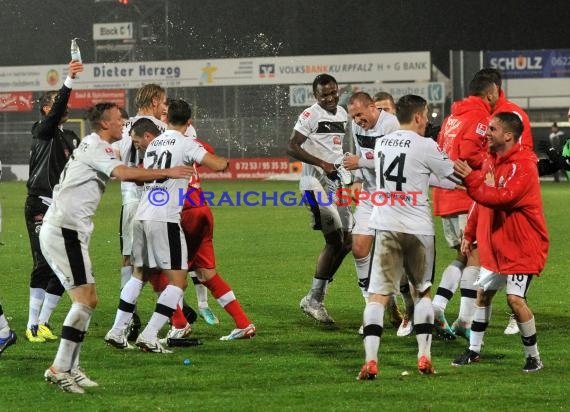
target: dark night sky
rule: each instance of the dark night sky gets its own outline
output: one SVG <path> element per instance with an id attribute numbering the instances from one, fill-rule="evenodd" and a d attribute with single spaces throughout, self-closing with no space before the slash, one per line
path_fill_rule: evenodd
<path id="1" fill-rule="evenodd" d="M 168 47 L 170 60 L 243 57 L 393 52 L 432 50 L 433 61 L 442 71 L 447 72 L 449 49 L 486 50 L 570 48 L 570 2 L 557 0 L 531 2 L 524 0 L 435 1 L 400 0 L 388 1 L 304 0 L 269 1 L 235 0 L 169 0 L 170 33 Z M 113 21 L 132 21 L 134 16 L 143 16 L 150 6 L 165 3 L 160 0 L 130 0 L 129 7 L 115 3 L 97 3 L 93 0 L 0 1 L 2 37 L 0 45 L 3 66 L 55 64 L 69 61 L 69 39 L 77 36 L 88 40 L 82 44 L 84 62 L 93 62 L 92 24 Z M 164 36 L 164 9 L 160 7 L 144 21 L 155 26 L 160 39 Z M 139 60 L 151 60 L 141 51 Z"/>

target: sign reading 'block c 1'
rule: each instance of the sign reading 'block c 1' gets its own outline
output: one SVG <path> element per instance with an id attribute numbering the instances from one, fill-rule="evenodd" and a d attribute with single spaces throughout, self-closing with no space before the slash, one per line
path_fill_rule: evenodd
<path id="1" fill-rule="evenodd" d="M 116 23 L 98 23 L 93 25 L 93 40 L 118 40 L 133 39 L 133 22 L 118 22 Z"/>

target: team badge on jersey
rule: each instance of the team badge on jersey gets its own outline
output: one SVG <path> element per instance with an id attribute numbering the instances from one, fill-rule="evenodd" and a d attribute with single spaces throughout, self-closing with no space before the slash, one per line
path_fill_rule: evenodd
<path id="1" fill-rule="evenodd" d="M 113 156 L 114 154 L 113 149 L 111 147 L 107 147 L 104 149 L 106 154 L 110 156 Z"/>
<path id="2" fill-rule="evenodd" d="M 486 134 L 487 129 L 487 125 L 486 125 L 482 123 L 479 123 L 477 124 L 476 133 L 482 136 L 485 136 Z"/>
<path id="3" fill-rule="evenodd" d="M 342 140 L 339 135 L 334 135 L 333 138 L 333 144 L 337 145 L 341 145 L 342 144 Z"/>
<path id="4" fill-rule="evenodd" d="M 370 159 L 369 160 L 374 158 L 374 153 L 371 151 L 369 151 L 365 153 L 365 154 L 366 159 Z"/>
<path id="5" fill-rule="evenodd" d="M 302 117 L 307 118 L 309 118 L 311 115 L 310 111 L 305 111 L 302 113 Z"/>

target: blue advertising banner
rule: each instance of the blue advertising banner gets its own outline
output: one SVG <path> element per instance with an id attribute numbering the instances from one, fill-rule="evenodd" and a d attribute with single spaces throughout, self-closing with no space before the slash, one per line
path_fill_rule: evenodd
<path id="1" fill-rule="evenodd" d="M 485 53 L 485 67 L 491 67 L 500 70 L 504 78 L 547 78 L 570 77 L 570 49 L 561 49 L 557 50 L 526 50 L 504 51 L 490 51 Z"/>

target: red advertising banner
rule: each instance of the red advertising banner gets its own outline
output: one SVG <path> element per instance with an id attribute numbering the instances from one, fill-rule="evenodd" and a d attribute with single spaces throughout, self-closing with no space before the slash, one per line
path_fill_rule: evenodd
<path id="1" fill-rule="evenodd" d="M 12 92 L 8 93 L 0 93 L 0 112 L 25 112 L 32 111 L 32 92 Z"/>
<path id="2" fill-rule="evenodd" d="M 290 174 L 289 159 L 286 157 L 268 157 L 266 158 L 250 158 L 230 159 L 230 167 L 224 172 L 215 172 L 205 167 L 199 168 L 200 177 L 205 180 L 222 180 L 233 179 L 256 180 L 265 179 L 277 174 Z"/>
<path id="3" fill-rule="evenodd" d="M 123 108 L 125 107 L 125 89 L 110 89 L 108 90 L 77 90 L 72 91 L 68 104 L 71 109 L 86 109 L 91 107 L 98 103 L 105 102 L 112 102 Z"/>

